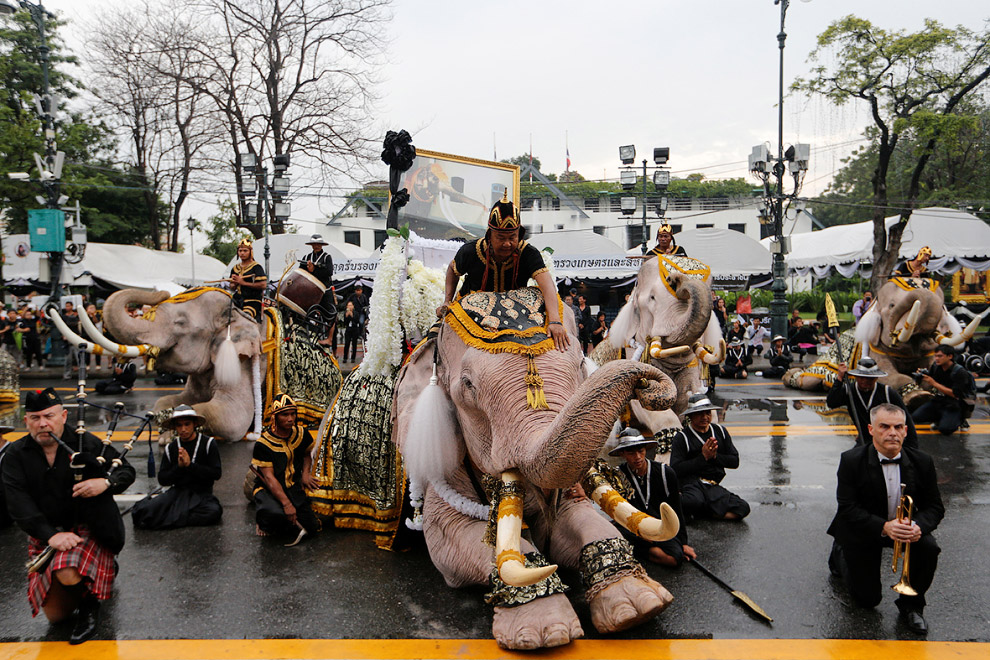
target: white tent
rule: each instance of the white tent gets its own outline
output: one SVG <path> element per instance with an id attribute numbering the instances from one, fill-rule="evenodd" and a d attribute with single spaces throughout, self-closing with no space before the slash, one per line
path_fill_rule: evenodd
<path id="1" fill-rule="evenodd" d="M 958 210 L 939 207 L 934 207 L 914 211 L 904 231 L 899 255 L 901 259 L 913 258 L 921 247 L 929 246 L 934 254 L 928 267 L 934 271 L 950 274 L 963 267 L 985 270 L 990 269 L 990 226 L 971 214 Z M 833 267 L 844 276 L 851 276 L 862 263 L 868 264 L 872 261 L 873 225 L 871 221 L 831 227 L 820 231 L 791 235 L 791 251 L 786 258 L 788 268 L 803 276 L 812 270 L 817 278 L 826 277 Z M 899 215 L 885 219 L 888 228 L 898 221 Z M 763 239 L 764 245 L 769 246 L 769 239 Z"/>
<path id="2" fill-rule="evenodd" d="M 707 264 L 715 278 L 742 278 L 770 274 L 772 267 L 772 256 L 767 248 L 754 239 L 742 233 L 733 230 L 717 228 L 703 228 L 684 231 L 677 234 L 675 239 L 679 245 L 683 246 L 688 255 Z"/>
<path id="3" fill-rule="evenodd" d="M 195 261 L 195 282 L 222 278 L 226 270 L 221 261 L 198 253 L 194 255 L 152 250 L 138 246 L 96 243 L 88 243 L 83 259 L 78 263 L 65 265 L 62 276 L 62 282 L 71 286 L 87 286 L 97 279 L 116 287 L 168 291 L 174 293 L 193 283 L 192 270 Z M 3 271 L 4 281 L 9 282 L 19 279 L 48 282 L 50 275 L 44 253 L 30 252 L 28 234 L 6 236 L 3 240 L 5 260 Z"/>
<path id="4" fill-rule="evenodd" d="M 623 279 L 635 276 L 642 260 L 628 258 L 619 245 L 599 234 L 589 231 L 571 231 L 567 232 L 542 233 L 532 235 L 528 241 L 539 250 L 549 247 L 552 251 L 555 275 L 559 279 Z"/>

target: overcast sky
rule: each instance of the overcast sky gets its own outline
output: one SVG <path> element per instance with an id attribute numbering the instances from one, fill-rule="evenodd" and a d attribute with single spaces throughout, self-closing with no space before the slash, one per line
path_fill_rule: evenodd
<path id="1" fill-rule="evenodd" d="M 405 128 L 413 134 L 416 147 L 484 159 L 506 158 L 528 152 L 530 143 L 545 172 L 561 173 L 565 166 L 565 149 L 569 148 L 572 167 L 589 179 L 618 178 L 618 145 L 636 144 L 638 160 L 651 157 L 653 146 L 670 146 L 673 175 L 701 172 L 710 178 L 747 177 L 745 160 L 753 145 L 767 141 L 776 147 L 779 7 L 770 0 L 641 0 L 622 2 L 504 0 L 500 2 L 440 0 L 396 0 L 375 128 Z M 990 14 L 986 3 L 969 0 L 812 0 L 791 2 L 786 21 L 785 83 L 806 72 L 816 37 L 832 21 L 852 13 L 888 29 L 919 30 L 928 16 L 948 25 L 980 29 Z M 809 142 L 813 149 L 805 193 L 820 193 L 855 143 L 868 118 L 861 108 L 837 108 L 817 99 L 785 98 L 784 143 Z M 44 4 L 72 21 L 111 3 L 106 0 L 46 0 Z M 341 204 L 338 198 L 309 209 L 305 221 L 336 210 Z M 72 23 L 63 30 L 70 44 L 80 42 Z"/>

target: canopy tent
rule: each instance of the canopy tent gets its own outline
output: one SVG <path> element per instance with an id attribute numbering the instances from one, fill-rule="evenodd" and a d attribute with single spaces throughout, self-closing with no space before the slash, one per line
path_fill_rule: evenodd
<path id="1" fill-rule="evenodd" d="M 196 282 L 222 278 L 225 272 L 223 262 L 198 253 L 193 255 L 153 250 L 138 246 L 96 243 L 87 243 L 83 259 L 78 263 L 65 263 L 61 283 L 73 286 L 88 286 L 99 280 L 113 287 L 168 291 L 174 293 L 193 283 L 192 270 L 195 262 Z M 21 280 L 36 283 L 48 283 L 50 277 L 44 253 L 30 251 L 28 234 L 4 236 L 3 245 L 4 256 L 3 277 L 8 284 Z"/>
<path id="2" fill-rule="evenodd" d="M 964 267 L 981 271 L 990 269 L 990 226 L 978 218 L 964 211 L 939 207 L 915 210 L 905 228 L 899 253 L 900 260 L 913 258 L 921 247 L 929 246 L 934 254 L 929 263 L 929 270 L 949 275 Z M 857 271 L 861 263 L 870 264 L 873 258 L 873 222 L 868 222 L 830 227 L 820 231 L 791 235 L 791 251 L 786 257 L 788 268 L 801 276 L 812 273 L 819 278 L 824 278 L 834 269 L 847 278 Z M 899 221 L 899 216 L 892 216 L 885 219 L 887 229 Z M 760 241 L 769 248 L 770 238 Z"/>

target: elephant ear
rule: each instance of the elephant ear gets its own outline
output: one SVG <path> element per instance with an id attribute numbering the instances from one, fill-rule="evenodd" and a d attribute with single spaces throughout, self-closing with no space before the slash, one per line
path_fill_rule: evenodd
<path id="1" fill-rule="evenodd" d="M 613 348 L 620 349 L 631 345 L 640 322 L 640 313 L 635 303 L 637 290 L 634 286 L 628 302 L 623 306 L 611 326 L 609 333 L 608 340 Z"/>

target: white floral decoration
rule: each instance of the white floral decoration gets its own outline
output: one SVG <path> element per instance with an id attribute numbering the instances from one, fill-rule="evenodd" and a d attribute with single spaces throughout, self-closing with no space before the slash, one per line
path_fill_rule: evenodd
<path id="1" fill-rule="evenodd" d="M 416 341 L 423 337 L 436 321 L 436 308 L 442 304 L 444 296 L 445 273 L 439 270 L 426 267 L 421 261 L 411 260 L 407 267 L 407 278 L 403 285 L 402 301 L 400 313 L 401 324 L 410 340 Z"/>
<path id="2" fill-rule="evenodd" d="M 391 236 L 386 240 L 379 265 L 376 270 L 373 296 L 371 296 L 366 351 L 364 358 L 358 369 L 360 375 L 388 375 L 401 363 L 403 334 L 399 318 L 400 297 L 406 264 L 405 250 L 406 240 L 400 236 Z"/>
<path id="3" fill-rule="evenodd" d="M 552 281 L 557 282 L 555 271 L 554 263 L 552 255 L 549 250 L 540 250 L 540 254 L 548 271 Z M 538 286 L 536 282 L 533 278 L 530 278 L 528 282 L 528 286 Z"/>

